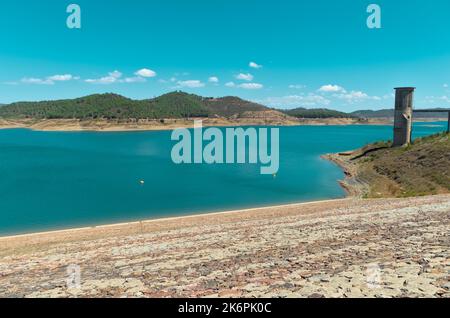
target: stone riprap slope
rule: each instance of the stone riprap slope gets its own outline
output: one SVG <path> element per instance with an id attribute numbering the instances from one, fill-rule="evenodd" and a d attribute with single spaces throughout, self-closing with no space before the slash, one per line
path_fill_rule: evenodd
<path id="1" fill-rule="evenodd" d="M 7 297 L 284 297 L 450 297 L 450 195 L 402 199 L 363 200 L 351 199 L 258 209 L 237 212 L 153 221 L 0 239 L 0 296 Z M 80 285 L 67 285 L 68 275 L 67 268 L 71 265 L 80 266 Z"/>

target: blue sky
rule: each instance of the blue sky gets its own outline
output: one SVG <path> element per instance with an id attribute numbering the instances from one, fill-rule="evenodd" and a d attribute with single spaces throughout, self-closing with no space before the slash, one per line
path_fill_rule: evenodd
<path id="1" fill-rule="evenodd" d="M 206 96 L 235 95 L 275 107 L 325 107 L 348 111 L 364 108 L 379 109 L 393 106 L 393 88 L 399 86 L 417 86 L 416 107 L 450 107 L 450 18 L 450 2 L 446 0 L 374 0 L 370 1 L 354 0 L 291 0 L 147 0 L 57 0 L 2 1 L 0 8 L 0 104 L 23 100 L 41 100 L 77 97 L 94 93 L 113 92 L 140 99 L 152 97 L 175 90 L 182 90 Z M 82 29 L 78 30 L 68 29 L 66 25 L 66 8 L 71 2 L 81 6 Z M 366 8 L 371 2 L 381 6 L 382 29 L 369 29 L 366 24 L 367 15 Z"/>

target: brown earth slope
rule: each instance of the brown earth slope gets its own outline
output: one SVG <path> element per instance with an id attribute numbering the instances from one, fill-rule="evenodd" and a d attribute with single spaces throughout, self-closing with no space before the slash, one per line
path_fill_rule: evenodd
<path id="1" fill-rule="evenodd" d="M 386 143 L 376 143 L 355 151 L 325 156 L 343 167 L 347 175 L 347 179 L 342 182 L 343 186 L 348 189 L 350 193 L 372 198 L 377 197 L 405 197 L 445 193 L 450 193 L 450 134 L 439 134 L 415 140 L 413 144 L 406 147 L 392 148 Z"/>

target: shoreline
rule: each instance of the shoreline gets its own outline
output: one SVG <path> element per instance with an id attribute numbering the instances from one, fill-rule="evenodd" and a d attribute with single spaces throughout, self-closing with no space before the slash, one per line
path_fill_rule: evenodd
<path id="1" fill-rule="evenodd" d="M 50 131 L 73 132 L 81 131 L 92 132 L 124 132 L 128 131 L 132 132 L 149 131 L 169 131 L 180 128 L 193 128 L 194 120 L 203 120 L 203 127 L 228 127 L 251 126 L 277 126 L 282 127 L 305 126 L 326 126 L 335 125 L 339 126 L 356 125 L 388 125 L 393 123 L 390 119 L 376 119 L 363 122 L 355 119 L 343 118 L 315 119 L 291 119 L 287 120 L 258 118 L 245 118 L 232 120 L 223 118 L 201 118 L 179 119 L 145 120 L 126 122 L 102 120 L 53 119 L 38 120 L 30 119 L 4 119 L 0 118 L 0 130 L 5 129 L 30 129 L 36 131 Z"/>
<path id="2" fill-rule="evenodd" d="M 331 154 L 325 154 L 319 157 L 325 160 L 329 161 L 336 165 L 344 173 L 345 178 L 341 180 L 335 180 L 345 192 L 345 196 L 341 198 L 299 202 L 277 205 L 272 205 L 231 210 L 227 210 L 215 212 L 194 212 L 176 216 L 161 216 L 153 218 L 113 223 L 108 223 L 96 225 L 89 225 L 50 230 L 45 230 L 20 234 L 8 234 L 4 235 L 0 234 L 0 241 L 9 239 L 24 238 L 42 235 L 71 233 L 88 230 L 99 230 L 116 227 L 138 225 L 163 221 L 174 221 L 182 219 L 186 219 L 207 216 L 213 216 L 248 212 L 269 209 L 276 209 L 290 207 L 297 207 L 312 204 L 320 204 L 344 201 L 352 199 L 359 199 L 370 200 L 364 197 L 368 190 L 369 186 L 362 181 L 358 179 L 358 170 L 357 165 L 348 163 L 350 162 L 342 158 L 344 156 L 350 156 L 354 151 Z"/>
<path id="3" fill-rule="evenodd" d="M 98 225 L 73 227 L 69 227 L 60 229 L 49 230 L 45 230 L 20 234 L 4 235 L 0 234 L 0 242 L 5 240 L 25 238 L 42 235 L 70 233 L 96 229 L 100 230 L 115 227 L 139 225 L 143 223 L 149 223 L 163 221 L 173 221 L 188 218 L 193 218 L 201 216 L 207 216 L 222 215 L 255 211 L 269 209 L 275 209 L 289 207 L 295 207 L 310 204 L 316 204 L 343 201 L 356 197 L 344 184 L 341 180 L 335 180 L 344 190 L 346 194 L 344 198 L 318 200 L 293 203 L 278 205 L 271 205 L 265 206 L 215 212 L 207 212 L 201 213 L 195 212 L 184 215 L 169 217 L 157 217 L 150 219 L 145 219 L 133 221 L 129 221 L 114 223 L 107 223 Z M 135 131 L 155 131 L 172 130 L 177 128 L 142 130 L 127 130 L 111 131 L 99 130 L 104 132 Z M 27 127 L 2 127 L 2 123 L 0 120 L 0 131 L 3 129 L 20 129 L 18 128 L 35 130 L 35 129 Z M 311 125 L 318 126 L 327 124 L 289 124 L 284 126 L 304 126 Z M 36 130 L 38 131 L 59 131 L 63 132 L 78 131 L 78 130 Z M 236 124 L 234 125 L 224 125 L 219 127 L 235 127 L 240 125 Z M 371 125 L 369 124 L 340 124 L 343 125 Z M 334 162 L 325 155 L 321 158 Z M 342 166 L 338 165 L 343 171 L 346 175 L 346 169 Z M 191 128 L 191 126 L 187 126 L 185 127 L 176 127 L 179 128 Z M 207 123 L 204 127 L 209 127 Z M 89 132 L 89 130 L 79 130 Z M 95 130 L 91 132 L 97 132 L 98 130 Z M 375 123 L 374 125 L 379 125 Z"/>
<path id="4" fill-rule="evenodd" d="M 325 155 L 321 157 L 334 163 L 344 171 L 345 178 L 339 181 L 340 185 L 352 196 L 363 198 L 386 198 L 417 197 L 428 195 L 450 193 L 448 179 L 444 173 L 442 181 L 433 177 L 439 171 L 445 171 L 449 165 L 446 155 L 449 149 L 448 140 L 448 133 L 442 132 L 434 135 L 416 139 L 407 147 L 394 147 L 388 142 L 376 142 L 354 150 Z"/>
<path id="5" fill-rule="evenodd" d="M 21 234 L 6 235 L 4 236 L 0 235 L 0 242 L 5 240 L 30 238 L 37 236 L 56 234 L 67 234 L 89 230 L 96 230 L 109 229 L 117 227 L 132 226 L 161 222 L 169 222 L 208 216 L 222 216 L 230 214 L 237 214 L 249 212 L 253 212 L 263 210 L 272 209 L 293 208 L 307 205 L 322 204 L 338 202 L 343 202 L 353 198 L 352 195 L 337 199 L 329 199 L 286 204 L 278 205 L 249 208 L 232 210 L 227 210 L 215 212 L 196 213 L 169 217 L 158 217 L 151 219 L 145 219 L 134 221 L 111 223 L 107 223 L 99 225 L 74 227 L 73 228 L 69 227 L 64 229 L 46 230 Z"/>
<path id="6" fill-rule="evenodd" d="M 304 118 L 300 119 L 291 119 L 287 120 L 256 118 L 245 118 L 232 120 L 224 118 L 201 118 L 179 119 L 145 120 L 126 122 L 102 120 L 55 119 L 36 120 L 34 119 L 8 119 L 0 118 L 0 130 L 11 129 L 29 129 L 34 131 L 55 132 L 134 132 L 157 131 L 170 131 L 182 128 L 193 128 L 194 120 L 203 120 L 203 127 L 234 127 L 257 126 L 289 127 L 304 126 L 374 126 L 393 125 L 393 119 L 389 118 L 375 118 L 364 121 L 348 118 L 335 118 L 313 119 Z M 447 122 L 447 119 L 439 118 L 416 118 L 414 122 L 422 123 L 437 122 Z"/>
<path id="7" fill-rule="evenodd" d="M 153 218 L 102 224 L 96 225 L 87 225 L 83 226 L 44 230 L 19 234 L 0 234 L 0 241 L 28 238 L 39 236 L 62 234 L 71 234 L 85 231 L 96 230 L 100 231 L 106 229 L 124 227 L 131 227 L 139 225 L 162 222 L 168 222 L 188 219 L 202 217 L 220 216 L 230 214 L 236 214 L 263 210 L 288 208 L 306 206 L 304 205 L 323 204 L 337 202 L 342 202 L 353 199 L 370 201 L 370 199 L 365 197 L 369 189 L 369 185 L 358 178 L 358 165 L 349 163 L 348 157 L 352 155 L 355 151 L 344 152 L 331 154 L 325 154 L 319 157 L 325 160 L 332 162 L 343 171 L 345 178 L 341 180 L 335 180 L 345 192 L 345 197 L 341 198 L 299 202 L 277 205 L 272 205 L 214 212 L 194 212 L 176 216 L 160 216 Z M 422 196 L 412 197 L 413 198 L 419 198 Z M 396 199 L 394 196 L 388 198 Z M 0 124 L 0 130 L 2 129 Z"/>
<path id="8" fill-rule="evenodd" d="M 347 152 L 331 154 L 326 154 L 321 156 L 322 158 L 331 162 L 337 166 L 344 172 L 345 178 L 341 180 L 338 180 L 339 185 L 346 191 L 347 197 L 362 198 L 367 194 L 368 190 L 368 185 L 358 178 L 358 169 L 357 165 L 352 165 L 348 161 L 341 158 L 343 156 L 351 156 L 354 151 Z"/>

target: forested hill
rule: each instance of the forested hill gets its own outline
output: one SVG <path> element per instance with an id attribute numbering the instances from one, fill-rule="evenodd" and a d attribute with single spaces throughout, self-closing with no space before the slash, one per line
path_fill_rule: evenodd
<path id="1" fill-rule="evenodd" d="M 19 102 L 4 106 L 0 110 L 0 117 L 7 118 L 63 119 L 94 119 L 98 118 L 111 119 L 140 119 L 147 118 L 151 119 L 174 118 L 203 117 L 227 117 L 238 116 L 246 112 L 265 111 L 271 110 L 264 106 L 241 99 L 237 97 L 207 98 L 182 92 L 173 92 L 149 100 L 134 100 L 115 94 L 97 94 L 75 99 L 34 102 Z"/>
<path id="2" fill-rule="evenodd" d="M 204 97 L 177 91 L 151 99 L 141 100 L 133 100 L 120 95 L 110 93 L 106 94 L 96 94 L 74 99 L 33 102 L 20 102 L 0 106 L 0 118 L 7 119 L 111 119 L 121 120 L 132 119 L 171 119 L 201 117 L 220 117 L 224 118 L 257 117 L 263 112 L 267 112 L 273 117 L 286 118 L 286 116 L 309 119 L 346 118 L 354 119 L 363 118 L 384 118 L 393 117 L 394 111 L 389 109 L 375 111 L 365 110 L 348 113 L 322 108 L 314 109 L 298 108 L 287 110 L 272 109 L 262 105 L 236 97 L 231 96 L 219 98 Z M 420 117 L 438 118 L 442 117 L 442 113 L 422 113 Z"/>
<path id="3" fill-rule="evenodd" d="M 182 92 L 173 92 L 152 99 L 142 100 L 134 100 L 115 94 L 97 94 L 75 99 L 34 102 L 18 102 L 0 108 L 0 117 L 5 118 L 62 119 L 147 119 L 206 117 L 213 117 L 236 118 L 248 113 L 255 114 L 259 112 L 270 111 L 274 113 L 284 114 L 298 118 L 356 118 L 356 116 L 338 111 L 326 109 L 314 109 L 298 108 L 290 110 L 283 110 L 271 109 L 262 105 L 231 96 L 219 98 L 208 98 Z"/>
<path id="4" fill-rule="evenodd" d="M 288 110 L 283 110 L 284 113 L 290 116 L 298 118 L 357 118 L 357 116 L 343 112 L 322 108 L 317 109 L 295 108 L 296 109 Z"/>

